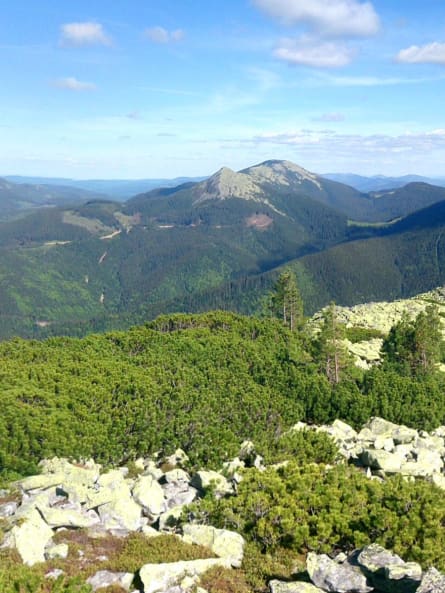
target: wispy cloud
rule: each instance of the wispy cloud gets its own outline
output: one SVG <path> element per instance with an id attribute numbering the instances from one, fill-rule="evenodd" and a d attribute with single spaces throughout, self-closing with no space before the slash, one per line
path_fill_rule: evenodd
<path id="1" fill-rule="evenodd" d="M 345 120 L 345 115 L 341 113 L 336 112 L 333 112 L 329 113 L 325 113 L 319 116 L 315 117 L 312 118 L 312 121 L 321 122 L 341 122 Z"/>
<path id="2" fill-rule="evenodd" d="M 405 63 L 424 63 L 445 65 L 445 43 L 433 42 L 422 46 L 413 45 L 405 49 L 403 49 L 397 54 L 396 59 L 398 62 Z"/>
<path id="3" fill-rule="evenodd" d="M 135 120 L 141 120 L 143 119 L 142 115 L 139 111 L 135 110 L 137 111 L 132 111 L 126 114 L 126 116 L 128 119 Z"/>
<path id="4" fill-rule="evenodd" d="M 149 28 L 145 29 L 144 34 L 145 37 L 154 43 L 163 44 L 173 43 L 181 41 L 185 35 L 184 31 L 180 29 L 170 31 L 160 26 L 156 26 Z"/>
<path id="5" fill-rule="evenodd" d="M 53 83 L 56 87 L 72 91 L 91 91 L 97 88 L 94 83 L 81 81 L 74 77 L 64 77 L 66 78 L 61 78 L 57 80 Z"/>
<path id="6" fill-rule="evenodd" d="M 60 42 L 62 46 L 76 46 L 78 47 L 92 45 L 103 45 L 108 46 L 112 44 L 112 39 L 105 31 L 102 24 L 91 22 L 74 22 L 61 25 L 61 35 Z"/>
<path id="7" fill-rule="evenodd" d="M 245 141 L 260 144 L 284 145 L 298 147 L 324 155 L 333 154 L 354 158 L 357 153 L 364 155 L 393 154 L 405 152 L 422 155 L 439 150 L 445 150 L 445 129 L 436 129 L 423 132 L 409 132 L 399 135 L 377 134 L 372 135 L 350 134 L 339 134 L 331 130 L 301 130 L 278 132 L 270 132 L 259 134 Z"/>
<path id="8" fill-rule="evenodd" d="M 360 2 L 354 0 L 253 0 L 254 5 L 273 17 L 287 25 L 306 24 L 314 30 L 324 35 L 337 36 L 364 37 L 376 34 L 380 27 L 380 19 L 371 2 Z"/>
<path id="9" fill-rule="evenodd" d="M 303 36 L 299 39 L 295 40 L 287 38 L 281 40 L 278 46 L 273 53 L 275 57 L 292 65 L 301 65 L 319 68 L 336 68 L 345 66 L 351 62 L 355 54 L 354 50 L 342 43 L 327 41 L 321 42 L 307 36 Z"/>
<path id="10" fill-rule="evenodd" d="M 369 87 L 380 86 L 409 85 L 422 84 L 430 82 L 434 82 L 445 79 L 445 74 L 427 77 L 418 77 L 414 78 L 408 77 L 389 77 L 367 76 L 351 76 L 333 75 L 329 73 L 314 72 L 311 78 L 300 84 L 304 84 L 308 86 L 327 86 L 350 87 Z"/>

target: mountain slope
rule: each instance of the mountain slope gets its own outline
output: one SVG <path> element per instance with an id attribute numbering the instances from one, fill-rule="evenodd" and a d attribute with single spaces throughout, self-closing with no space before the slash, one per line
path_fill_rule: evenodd
<path id="1" fill-rule="evenodd" d="M 86 190 L 63 186 L 53 186 L 41 184 L 37 184 L 15 183 L 5 179 L 0 179 L 0 220 L 4 220 L 18 215 L 27 210 L 39 207 L 45 207 L 72 204 L 105 197 L 103 194 Z"/>
<path id="2" fill-rule="evenodd" d="M 213 308 L 227 308 L 248 313 L 261 309 L 264 295 L 276 279 L 282 265 L 292 265 L 296 270 L 308 313 L 323 306 L 332 299 L 344 305 L 369 300 L 398 298 L 427 290 L 445 281 L 445 259 L 441 238 L 445 229 L 444 200 L 390 225 L 349 225 L 347 212 L 362 210 L 368 218 L 376 217 L 379 222 L 388 216 L 445 196 L 445 190 L 422 184 L 412 184 L 401 190 L 378 196 L 361 194 L 350 188 L 322 178 L 286 161 L 268 161 L 239 172 L 224 168 L 202 182 L 184 184 L 175 188 L 163 188 L 136 196 L 123 205 L 108 201 L 91 201 L 78 207 L 43 209 L 25 218 L 0 225 L 0 335 L 4 337 L 18 333 L 22 335 L 65 331 L 82 333 L 92 327 L 99 329 L 126 326 L 167 311 L 201 311 Z"/>

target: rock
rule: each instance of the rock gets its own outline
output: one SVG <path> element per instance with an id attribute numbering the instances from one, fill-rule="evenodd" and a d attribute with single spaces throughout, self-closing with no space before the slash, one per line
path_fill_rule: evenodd
<path id="1" fill-rule="evenodd" d="M 312 552 L 308 554 L 306 567 L 311 580 L 315 585 L 325 591 L 339 593 L 347 593 L 351 592 L 358 593 L 368 593 L 374 590 L 370 587 L 365 576 L 358 567 L 350 565 L 348 561 L 339 564 L 332 560 L 326 554 L 318 555 Z"/>
<path id="2" fill-rule="evenodd" d="M 241 567 L 244 551 L 245 542 L 242 536 L 238 533 L 222 529 L 218 529 L 211 526 L 192 524 L 188 523 L 183 526 L 184 541 L 197 544 L 207 547 L 217 556 L 229 560 L 232 567 L 237 568 Z"/>
<path id="3" fill-rule="evenodd" d="M 310 583 L 302 582 L 284 582 L 276 580 L 273 580 L 269 582 L 270 593 L 323 593 L 323 590 L 317 587 Z"/>
<path id="4" fill-rule="evenodd" d="M 37 510 L 31 509 L 23 520 L 20 525 L 16 525 L 7 533 L 4 544 L 7 547 L 16 548 L 23 562 L 30 566 L 45 560 L 45 548 L 50 541 L 53 535 L 53 531 L 41 517 Z"/>
<path id="5" fill-rule="evenodd" d="M 183 506 L 191 503 L 197 497 L 198 493 L 197 489 L 184 482 L 175 483 L 171 482 L 161 486 L 165 497 L 166 507 L 169 509 L 179 506 Z"/>
<path id="6" fill-rule="evenodd" d="M 12 501 L 6 503 L 0 504 L 0 518 L 6 518 L 11 516 L 14 515 L 17 510 L 18 506 L 17 502 Z"/>
<path id="7" fill-rule="evenodd" d="M 172 466 L 174 466 L 178 465 L 183 466 L 189 461 L 189 457 L 187 455 L 182 449 L 178 448 L 174 453 L 174 454 L 170 456 L 165 458 L 164 462 Z"/>
<path id="8" fill-rule="evenodd" d="M 30 491 L 38 489 L 44 489 L 59 485 L 61 485 L 64 480 L 65 476 L 63 473 L 56 473 L 52 474 L 45 474 L 30 476 L 16 483 L 22 490 L 26 491 Z"/>
<path id="9" fill-rule="evenodd" d="M 227 559 L 218 558 L 216 559 L 209 559 L 156 564 L 147 564 L 142 567 L 139 574 L 144 587 L 144 593 L 162 593 L 172 587 L 178 586 L 185 577 L 190 577 L 199 576 L 214 566 L 230 567 L 230 563 Z"/>
<path id="10" fill-rule="evenodd" d="M 131 573 L 116 573 L 105 570 L 96 572 L 92 577 L 87 579 L 87 584 L 91 585 L 94 591 L 114 585 L 117 585 L 129 592 L 135 576 Z"/>
<path id="11" fill-rule="evenodd" d="M 146 510 L 151 515 L 158 516 L 166 510 L 166 503 L 164 499 L 164 493 L 159 483 L 150 475 L 140 476 L 136 481 L 132 492 L 134 500 Z"/>
<path id="12" fill-rule="evenodd" d="M 93 511 L 85 512 L 78 508 L 71 508 L 68 505 L 59 507 L 49 507 L 42 505 L 38 505 L 37 508 L 48 525 L 53 528 L 62 527 L 89 528 L 100 522 L 99 516 Z"/>
<path id="13" fill-rule="evenodd" d="M 173 507 L 162 514 L 159 518 L 159 531 L 166 531 L 170 532 L 175 530 L 179 522 L 179 520 L 182 514 L 182 505 L 177 507 Z"/>
<path id="14" fill-rule="evenodd" d="M 434 568 L 431 568 L 424 574 L 416 593 L 445 593 L 445 576 Z"/>
<path id="15" fill-rule="evenodd" d="M 364 570 L 373 586 L 380 591 L 388 593 L 413 593 L 417 588 L 420 582 L 422 574 L 421 566 L 416 563 L 412 562 L 405 563 L 399 556 L 388 551 L 378 544 L 372 544 L 362 549 L 357 556 L 357 562 Z"/>
<path id="16" fill-rule="evenodd" d="M 108 529 L 121 529 L 130 531 L 137 531 L 142 525 L 141 518 L 141 507 L 129 496 L 120 496 L 116 491 L 114 499 L 110 502 L 100 506 L 98 510 L 101 522 Z"/>
<path id="17" fill-rule="evenodd" d="M 59 578 L 61 576 L 65 574 L 65 572 L 61 569 L 53 569 L 46 573 L 45 574 L 45 578 L 55 579 L 55 580 Z"/>
<path id="18" fill-rule="evenodd" d="M 167 483 L 182 483 L 187 484 L 190 482 L 190 478 L 189 474 L 185 471 L 181 469 L 174 469 L 169 471 L 164 474 L 164 478 Z"/>
<path id="19" fill-rule="evenodd" d="M 227 494 L 233 493 L 233 488 L 225 477 L 219 473 L 214 471 L 198 471 L 193 477 L 191 481 L 191 485 L 204 492 L 205 491 L 211 489 L 214 493 L 216 497 L 221 497 Z"/>
<path id="20" fill-rule="evenodd" d="M 380 469 L 387 473 L 396 473 L 400 472 L 403 459 L 400 455 L 382 450 L 368 449 L 364 449 L 360 457 L 363 464 L 367 467 L 374 469 Z"/>
<path id="21" fill-rule="evenodd" d="M 53 559 L 63 559 L 67 558 L 69 550 L 68 545 L 64 543 L 59 544 L 53 544 L 47 547 L 45 553 L 45 557 L 50 560 Z"/>

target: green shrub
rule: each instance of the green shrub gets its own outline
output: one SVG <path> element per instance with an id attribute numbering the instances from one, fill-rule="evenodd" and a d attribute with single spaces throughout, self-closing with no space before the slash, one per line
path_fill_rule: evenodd
<path id="1" fill-rule="evenodd" d="M 193 508 L 195 515 L 205 517 L 210 524 L 239 531 L 263 553 L 273 554 L 275 550 L 283 547 L 302 555 L 309 551 L 329 553 L 339 550 L 350 550 L 375 541 L 393 550 L 407 560 L 416 560 L 425 566 L 433 564 L 440 569 L 445 569 L 445 500 L 441 491 L 433 485 L 424 481 L 408 482 L 399 475 L 382 483 L 369 479 L 354 467 L 336 466 L 330 469 L 317 465 L 297 466 L 294 462 L 276 471 L 271 469 L 262 472 L 247 470 L 239 486 L 237 496 L 219 500 L 204 500 Z"/>

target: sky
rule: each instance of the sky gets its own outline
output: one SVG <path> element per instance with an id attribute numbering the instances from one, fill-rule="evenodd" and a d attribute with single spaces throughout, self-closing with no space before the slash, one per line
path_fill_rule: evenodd
<path id="1" fill-rule="evenodd" d="M 162 178 L 209 175 L 224 165 L 236 170 L 270 159 L 287 159 L 317 173 L 346 172 L 364 174 L 445 176 L 445 0 L 209 0 L 130 0 L 115 2 L 108 0 L 18 0 L 4 1 L 0 18 L 0 174 L 81 178 Z"/>

